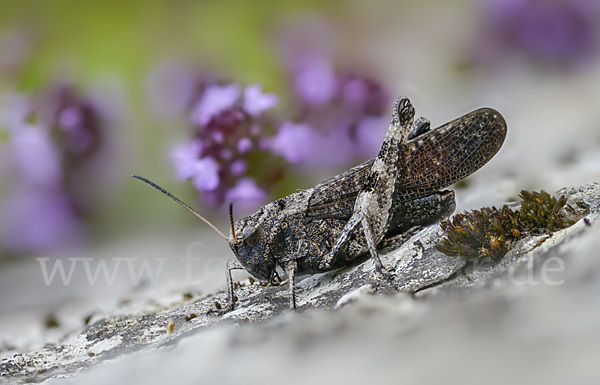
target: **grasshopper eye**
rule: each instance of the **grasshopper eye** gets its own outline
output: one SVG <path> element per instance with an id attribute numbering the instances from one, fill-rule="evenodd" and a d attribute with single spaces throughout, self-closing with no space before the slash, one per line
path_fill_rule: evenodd
<path id="1" fill-rule="evenodd" d="M 260 234 L 256 229 L 255 227 L 251 226 L 246 226 L 242 231 L 242 232 L 244 236 L 244 241 L 247 245 L 252 247 L 252 246 L 256 245 L 260 238 Z"/>

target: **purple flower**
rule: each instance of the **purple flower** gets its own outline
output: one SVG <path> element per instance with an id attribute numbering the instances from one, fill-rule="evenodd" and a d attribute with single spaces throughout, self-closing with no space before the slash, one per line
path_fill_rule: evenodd
<path id="1" fill-rule="evenodd" d="M 20 252 L 31 252 L 60 246 L 71 241 L 77 235 L 79 223 L 67 198 L 63 193 L 50 190 L 38 189 L 28 189 L 15 194 L 3 202 L 0 211 L 0 234 L 1 244 L 13 251 Z"/>
<path id="2" fill-rule="evenodd" d="M 63 109 L 58 118 L 58 121 L 61 127 L 66 130 L 70 130 L 75 128 L 83 123 L 83 119 L 82 112 L 78 109 L 74 107 L 68 107 Z"/>
<path id="3" fill-rule="evenodd" d="M 266 196 L 266 192 L 258 187 L 253 179 L 249 178 L 243 178 L 238 181 L 236 185 L 228 191 L 225 197 L 226 201 L 233 202 L 243 211 L 254 208 L 258 205 L 263 202 Z"/>
<path id="4" fill-rule="evenodd" d="M 319 105 L 329 102 L 334 96 L 337 90 L 337 78 L 329 62 L 320 58 L 307 58 L 298 68 L 295 73 L 294 86 L 297 93 L 304 101 L 310 104 Z"/>
<path id="5" fill-rule="evenodd" d="M 242 154 L 244 154 L 250 151 L 252 147 L 252 142 L 249 138 L 245 137 L 242 138 L 238 140 L 237 147 L 238 151 Z"/>
<path id="6" fill-rule="evenodd" d="M 546 64 L 573 64 L 590 57 L 597 52 L 597 38 L 600 27 L 599 8 L 596 0 L 568 0 L 546 1 L 522 0 L 485 0 L 484 15 L 485 24 L 481 51 L 483 59 L 490 63 L 494 63 L 514 54 L 523 53 Z"/>
<path id="7" fill-rule="evenodd" d="M 189 143 L 183 143 L 175 147 L 171 153 L 171 160 L 175 168 L 177 178 L 183 180 L 192 179 L 193 183 L 197 190 L 202 191 L 212 191 L 219 185 L 219 164 L 211 157 L 199 158 L 202 148 L 202 143 L 196 140 Z"/>
<path id="8" fill-rule="evenodd" d="M 217 188 L 220 180 L 219 173 L 219 166 L 217 162 L 213 158 L 209 157 L 205 157 L 200 159 L 196 162 L 196 167 L 192 176 L 194 185 L 198 191 L 211 191 Z"/>
<path id="9" fill-rule="evenodd" d="M 289 122 L 282 124 L 277 134 L 269 142 L 269 146 L 273 153 L 280 155 L 288 162 L 294 164 L 303 164 L 311 167 L 316 166 L 321 168 L 347 166 L 358 160 L 362 160 L 376 155 L 387 127 L 386 118 L 380 117 L 366 117 L 358 125 L 353 136 L 348 133 L 349 127 L 341 128 L 324 133 L 316 130 L 311 126 L 305 123 L 296 124 Z"/>
<path id="10" fill-rule="evenodd" d="M 80 160 L 90 158 L 98 148 L 104 139 L 104 118 L 100 112 L 100 108 L 76 93 L 72 87 L 65 85 L 60 85 L 53 88 L 42 97 L 39 106 L 39 114 L 41 123 L 53 130 L 53 135 L 65 138 L 57 142 L 60 151 Z"/>
<path id="11" fill-rule="evenodd" d="M 68 135 L 68 141 L 67 146 L 69 150 L 74 153 L 84 153 L 89 149 L 93 147 L 96 139 L 93 132 L 87 129 L 86 130 L 84 113 L 81 109 L 74 106 L 70 106 L 62 110 L 58 118 L 59 125 Z"/>
<path id="12" fill-rule="evenodd" d="M 361 120 L 358 125 L 356 131 L 356 142 L 361 143 L 360 148 L 364 157 L 374 157 L 379 151 L 389 125 L 388 118 L 382 116 L 378 117 L 374 116 L 368 116 Z"/>
<path id="13" fill-rule="evenodd" d="M 194 131 L 190 141 L 174 148 L 170 157 L 178 178 L 191 181 L 200 193 L 199 200 L 217 208 L 235 197 L 252 201 L 262 199 L 275 181 L 281 179 L 283 167 L 288 163 L 296 163 L 311 167 L 317 165 L 326 173 L 328 166 L 340 167 L 365 158 L 364 146 L 371 147 L 364 138 L 371 134 L 377 137 L 387 126 L 368 132 L 375 125 L 363 123 L 387 114 L 389 100 L 388 93 L 377 81 L 357 73 L 337 73 L 331 61 L 324 55 L 306 50 L 302 56 L 294 54 L 294 60 L 290 61 L 291 81 L 297 99 L 298 115 L 281 123 L 276 122 L 266 112 L 278 103 L 277 95 L 264 93 L 260 84 L 251 85 L 244 88 L 237 84 L 214 84 L 201 88 L 190 101 L 190 118 Z M 282 157 L 286 162 L 282 162 L 276 156 Z"/>
<path id="14" fill-rule="evenodd" d="M 362 105 L 366 102 L 369 95 L 369 91 L 366 82 L 359 78 L 353 78 L 355 79 L 350 79 L 343 85 L 342 92 L 343 97 L 345 102 L 351 105 Z"/>
<path id="15" fill-rule="evenodd" d="M 47 248 L 66 245 L 82 234 L 80 218 L 92 213 L 91 201 L 95 202 L 97 197 L 90 198 L 89 192 L 99 190 L 104 182 L 101 165 L 107 160 L 95 157 L 105 140 L 103 118 L 94 104 L 75 93 L 71 86 L 52 87 L 30 99 L 23 97 L 0 98 L 0 124 L 6 124 L 7 139 L 3 151 L 4 169 L 0 177 L 9 179 L 0 182 L 8 187 L 1 203 L 0 234 L 1 246 L 15 252 L 41 251 Z M 36 121 L 34 125 L 28 121 Z"/>
<path id="16" fill-rule="evenodd" d="M 377 81 L 369 77 L 355 73 L 348 73 L 340 76 L 341 90 L 341 97 L 347 110 L 352 110 L 363 116 L 387 116 L 391 99 L 388 91 Z"/>
<path id="17" fill-rule="evenodd" d="M 388 115 L 390 96 L 382 85 L 369 77 L 353 72 L 339 74 L 334 72 L 332 64 L 323 57 L 311 55 L 304 59 L 297 58 L 297 63 L 293 68 L 292 77 L 299 104 L 303 107 L 300 116 L 292 123 L 283 124 L 276 135 L 270 142 L 271 149 L 291 163 L 304 163 L 311 166 L 319 165 L 321 169 L 326 168 L 337 169 L 341 166 L 346 166 L 361 160 L 366 156 L 374 156 L 378 152 L 372 150 L 371 142 L 364 139 L 367 135 L 366 127 L 373 128 L 373 124 L 366 125 L 362 123 Z M 371 133 L 374 137 L 380 138 L 380 132 L 388 127 L 383 123 L 382 127 Z"/>
<path id="18" fill-rule="evenodd" d="M 319 139 L 312 127 L 307 124 L 300 123 L 296 124 L 289 122 L 285 122 L 279 129 L 277 135 L 270 140 L 270 147 L 273 152 L 281 156 L 287 161 L 291 163 L 299 163 L 309 159 L 313 151 L 314 146 L 319 143 Z"/>
<path id="19" fill-rule="evenodd" d="M 182 143 L 174 147 L 170 154 L 170 158 L 175 168 L 176 177 L 179 179 L 184 180 L 188 179 L 194 176 L 200 154 L 202 150 L 202 144 L 199 140 L 195 140 L 189 143 Z"/>
<path id="20" fill-rule="evenodd" d="M 247 167 L 246 162 L 240 159 L 238 159 L 231 164 L 230 169 L 231 173 L 236 176 L 240 176 L 246 173 L 247 169 Z"/>
<path id="21" fill-rule="evenodd" d="M 360 160 L 367 160 L 359 156 L 359 150 L 363 144 L 358 145 L 351 137 L 347 129 L 338 129 L 328 133 L 328 135 L 321 138 L 314 147 L 313 155 L 308 159 L 307 163 L 309 166 L 318 167 L 323 170 L 333 170 L 352 165 Z"/>
<path id="22" fill-rule="evenodd" d="M 269 125 L 263 113 L 278 102 L 276 95 L 263 93 L 261 85 L 256 84 L 246 87 L 242 94 L 242 88 L 236 84 L 208 86 L 198 96 L 192 111 L 192 121 L 194 125 L 194 137 L 190 142 L 176 146 L 171 153 L 171 160 L 174 165 L 177 177 L 181 179 L 192 179 L 194 187 L 202 194 L 201 200 L 216 207 L 226 202 L 232 191 L 249 191 L 248 173 L 256 169 L 264 169 L 263 162 L 270 156 L 269 149 L 261 145 Z M 262 171 L 261 184 L 269 186 L 277 176 L 277 173 Z M 279 166 L 271 167 L 270 170 L 277 170 Z"/>
<path id="23" fill-rule="evenodd" d="M 240 97 L 241 89 L 239 85 L 235 84 L 231 84 L 226 86 L 212 86 L 207 88 L 204 94 L 194 110 L 192 114 L 192 121 L 200 126 L 204 126 L 208 124 L 211 119 L 225 110 L 232 108 L 234 104 Z"/>
<path id="24" fill-rule="evenodd" d="M 295 93 L 299 114 L 282 125 L 275 136 L 269 143 L 273 151 L 292 163 L 303 163 L 309 166 L 319 165 L 320 169 L 326 171 L 349 165 L 363 159 L 367 152 L 364 143 L 357 135 L 363 121 L 370 118 L 377 118 L 388 115 L 390 100 L 389 94 L 379 82 L 360 72 L 338 71 L 334 61 L 335 37 L 329 25 L 317 19 L 304 19 L 298 24 L 293 23 L 279 34 L 283 39 L 280 48 L 284 64 L 288 69 L 292 86 Z"/>
<path id="25" fill-rule="evenodd" d="M 61 184 L 63 175 L 60 162 L 60 155 L 53 143 L 49 134 L 43 127 L 23 125 L 19 129 L 14 132 L 10 141 L 12 161 L 23 182 L 30 184 L 34 188 L 56 188 Z"/>
<path id="26" fill-rule="evenodd" d="M 278 103 L 278 99 L 277 95 L 273 94 L 266 94 L 262 93 L 262 85 L 258 84 L 254 84 L 256 85 L 247 86 L 244 92 L 244 102 L 243 107 L 245 111 L 249 114 L 253 116 L 257 116 L 276 105 Z"/>

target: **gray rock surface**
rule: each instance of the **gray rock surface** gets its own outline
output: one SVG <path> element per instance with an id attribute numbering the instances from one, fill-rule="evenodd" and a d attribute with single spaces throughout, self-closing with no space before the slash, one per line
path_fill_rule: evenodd
<path id="1" fill-rule="evenodd" d="M 398 247 L 387 248 L 381 255 L 383 264 L 394 273 L 392 282 L 380 279 L 370 260 L 338 271 L 305 277 L 297 285 L 299 313 L 287 311 L 287 286 L 271 287 L 247 280 L 235 288 L 239 301 L 235 310 L 222 317 L 206 314 L 217 301 L 224 303 L 225 293 L 190 298 L 166 305 L 147 303 L 133 311 L 126 307 L 109 313 L 95 314 L 85 329 L 66 336 L 58 344 L 4 358 L 0 364 L 0 380 L 14 383 L 80 381 L 86 383 L 108 383 L 112 380 L 163 383 L 177 379 L 188 383 L 200 378 L 208 381 L 256 383 L 286 377 L 285 383 L 307 382 L 315 372 L 323 379 L 351 383 L 365 382 L 374 379 L 454 383 L 453 379 L 479 379 L 488 383 L 547 379 L 552 383 L 575 379 L 588 380 L 598 377 L 597 353 L 591 346 L 600 346 L 599 320 L 600 264 L 596 254 L 600 243 L 600 184 L 560 190 L 572 200 L 583 200 L 590 208 L 590 214 L 571 227 L 545 237 L 530 237 L 520 241 L 501 263 L 491 266 L 465 264 L 462 258 L 447 256 L 433 249 L 443 233 L 438 224 L 425 228 Z M 436 367 L 414 367 L 423 364 L 422 356 L 429 356 Z M 559 363 L 574 363 L 572 372 L 560 372 Z M 528 370 L 541 362 L 548 363 L 544 372 Z M 493 371 L 503 372 L 503 376 L 489 377 Z"/>

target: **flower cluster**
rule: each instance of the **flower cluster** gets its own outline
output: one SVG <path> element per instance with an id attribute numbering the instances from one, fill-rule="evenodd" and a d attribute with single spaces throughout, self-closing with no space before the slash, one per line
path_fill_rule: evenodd
<path id="1" fill-rule="evenodd" d="M 566 0 L 546 1 L 524 0 L 484 0 L 484 28 L 483 39 L 480 46 L 480 56 L 485 63 L 500 63 L 517 54 L 525 55 L 544 65 L 565 65 L 576 64 L 594 55 L 597 50 L 597 39 L 600 26 L 600 8 L 596 0 Z"/>
<path id="2" fill-rule="evenodd" d="M 346 167 L 376 154 L 387 126 L 388 93 L 375 81 L 357 74 L 336 74 L 327 64 L 312 62 L 294 72 L 296 119 L 276 120 L 264 113 L 278 103 L 277 95 L 263 92 L 259 83 L 242 88 L 239 84 L 195 82 L 202 85 L 189 104 L 189 117 L 194 128 L 192 140 L 176 145 L 170 156 L 177 178 L 190 181 L 201 194 L 200 201 L 212 207 L 220 207 L 225 203 L 233 201 L 245 208 L 254 208 L 268 196 L 267 191 L 281 175 L 286 164 L 299 164 L 308 168 L 318 166 L 321 171 L 330 171 L 332 167 Z"/>
<path id="3" fill-rule="evenodd" d="M 149 97 L 161 115 L 179 116 L 184 110 L 195 130 L 190 140 L 175 147 L 170 156 L 179 180 L 190 180 L 200 195 L 199 200 L 208 206 L 217 207 L 232 201 L 250 208 L 255 208 L 265 200 L 290 164 L 297 165 L 313 177 L 316 171 L 322 174 L 330 174 L 376 155 L 388 126 L 390 97 L 382 85 L 373 79 L 356 72 L 336 70 L 325 49 L 315 49 L 314 40 L 297 31 L 288 35 L 289 39 L 282 46 L 283 62 L 289 76 L 290 95 L 283 97 L 292 108 L 281 107 L 276 117 L 269 110 L 278 103 L 278 96 L 264 92 L 259 84 L 243 87 L 238 84 L 219 82 L 208 76 L 200 76 L 183 66 L 171 63 L 163 66 L 153 73 L 149 80 Z M 319 34 L 321 42 L 326 40 L 326 32 Z M 300 28 L 300 32 L 319 28 Z"/>
<path id="4" fill-rule="evenodd" d="M 36 99 L 15 93 L 4 93 L 0 101 L 0 129 L 3 133 L 4 140 L 0 141 L 3 168 L 0 172 L 3 187 L 0 205 L 0 239 L 4 248 L 13 252 L 37 251 L 57 246 L 75 240 L 80 231 L 79 225 L 82 218 L 90 210 L 82 189 L 81 171 L 89 164 L 103 142 L 104 128 L 100 112 L 92 103 L 75 93 L 71 86 L 54 87 Z"/>
<path id="5" fill-rule="evenodd" d="M 257 185 L 256 179 L 260 179 L 261 185 L 266 186 L 276 180 L 278 168 L 274 158 L 270 158 L 268 146 L 264 139 L 268 134 L 269 123 L 262 113 L 278 103 L 277 95 L 263 93 L 261 86 L 257 84 L 248 86 L 243 89 L 239 84 L 213 84 L 204 88 L 193 105 L 190 116 L 194 129 L 194 136 L 191 141 L 177 145 L 171 153 L 171 158 L 177 177 L 182 180 L 190 179 L 196 189 L 202 193 L 202 200 L 214 208 L 232 200 L 243 206 L 256 204 L 266 198 L 266 192 Z M 270 167 L 261 167 L 264 163 L 271 161 Z"/>
<path id="6" fill-rule="evenodd" d="M 320 167 L 325 169 L 345 166 L 375 155 L 385 134 L 390 96 L 382 85 L 371 78 L 353 72 L 339 73 L 335 71 L 331 62 L 323 57 L 311 55 L 296 61 L 290 68 L 295 96 L 294 102 L 298 109 L 295 119 L 284 123 L 270 143 L 273 151 L 284 157 L 288 162 Z"/>

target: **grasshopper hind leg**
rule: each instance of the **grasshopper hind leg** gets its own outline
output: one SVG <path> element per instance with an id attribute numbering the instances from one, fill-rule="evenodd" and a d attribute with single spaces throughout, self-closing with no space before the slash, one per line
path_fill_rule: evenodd
<path id="1" fill-rule="evenodd" d="M 389 211 L 392 205 L 394 186 L 398 177 L 403 173 L 401 161 L 404 145 L 413 125 L 414 115 L 414 108 L 407 98 L 397 98 L 392 111 L 392 121 L 377 157 L 373 163 L 369 174 L 366 178 L 356 199 L 352 215 L 344 227 L 332 248 L 331 253 L 321 262 L 320 267 L 325 268 L 330 267 L 332 262 L 343 245 L 351 241 L 351 235 L 359 231 L 364 235 L 367 248 L 375 263 L 376 269 L 383 273 L 384 269 L 376 250 L 375 245 L 383 238 L 389 217 Z M 419 135 L 427 131 L 428 124 L 424 122 L 414 128 L 414 135 Z M 360 222 L 360 230 L 355 229 Z"/>
<path id="2" fill-rule="evenodd" d="M 297 268 L 297 264 L 295 260 L 291 260 L 286 264 L 285 268 L 288 279 L 289 291 L 289 298 L 290 302 L 289 304 L 290 310 L 296 310 L 295 280 Z"/>
<path id="3" fill-rule="evenodd" d="M 330 252 L 320 265 L 321 268 L 328 268 L 333 260 L 338 254 L 349 239 L 349 237 L 353 230 L 360 224 L 360 230 L 364 235 L 370 255 L 374 258 L 375 266 L 378 271 L 383 269 L 383 266 L 376 251 L 375 245 L 373 241 L 373 235 L 369 224 L 366 218 L 362 213 L 362 210 L 354 213 L 348 222 L 347 222 L 343 232 L 337 239 Z"/>
<path id="4" fill-rule="evenodd" d="M 373 241 L 373 238 L 369 224 L 368 225 L 367 221 L 365 217 L 361 222 L 361 228 L 364 234 L 369 251 L 370 255 L 374 262 L 376 271 L 378 271 L 385 278 L 389 280 L 393 278 L 392 274 L 386 270 L 381 261 L 376 249 L 376 247 Z"/>
<path id="5" fill-rule="evenodd" d="M 362 213 L 361 211 L 357 211 L 346 224 L 345 230 L 342 234 L 336 241 L 331 251 L 323 261 L 322 260 L 319 267 L 323 269 L 329 268 L 331 263 L 345 244 L 348 238 L 357 225 L 360 224 L 359 231 L 363 233 L 369 253 L 374 262 L 376 271 L 380 273 L 386 278 L 391 278 L 390 273 L 386 271 L 377 252 L 371 228 L 366 217 Z"/>

